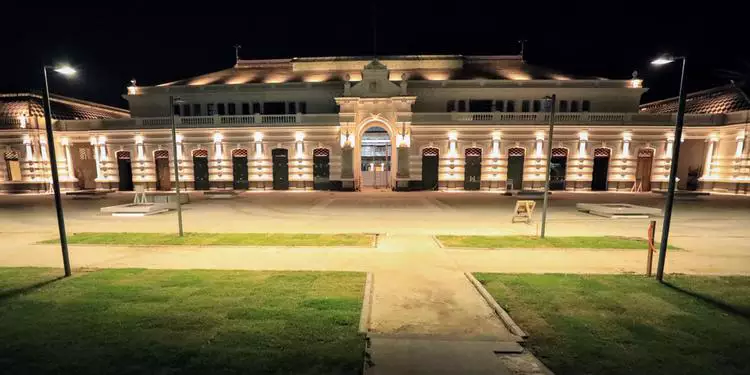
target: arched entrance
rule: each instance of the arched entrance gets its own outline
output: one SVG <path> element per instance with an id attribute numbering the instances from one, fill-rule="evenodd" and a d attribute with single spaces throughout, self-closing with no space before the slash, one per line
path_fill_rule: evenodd
<path id="1" fill-rule="evenodd" d="M 210 186 L 209 181 L 208 154 L 208 150 L 204 149 L 198 149 L 193 151 L 192 155 L 193 157 L 194 186 L 194 190 L 209 190 Z"/>
<path id="2" fill-rule="evenodd" d="M 550 177 L 549 190 L 565 190 L 568 149 L 560 147 L 562 148 L 553 148 L 552 150 L 550 170 Z"/>
<path id="3" fill-rule="evenodd" d="M 480 190 L 481 186 L 481 168 L 482 150 L 479 148 L 474 147 L 465 149 L 464 183 L 464 190 Z"/>
<path id="4" fill-rule="evenodd" d="M 636 172 L 636 181 L 632 191 L 643 192 L 651 191 L 651 183 L 652 167 L 655 150 L 651 148 L 641 148 L 638 153 Z"/>
<path id="5" fill-rule="evenodd" d="M 388 188 L 392 187 L 391 177 L 393 149 L 390 134 L 384 127 L 377 125 L 366 128 L 362 134 L 360 142 L 360 160 L 359 169 L 361 178 L 360 185 L 364 188 Z"/>
<path id="6" fill-rule="evenodd" d="M 233 177 L 233 189 L 238 190 L 246 190 L 249 188 L 248 171 L 248 154 L 247 149 L 233 149 L 231 155 L 232 153 Z"/>
<path id="7" fill-rule="evenodd" d="M 134 187 L 133 185 L 132 170 L 131 155 L 129 151 L 117 151 L 116 155 L 118 166 L 118 178 L 119 176 L 118 190 L 123 191 L 132 191 Z"/>
<path id="8" fill-rule="evenodd" d="M 289 179 L 288 156 L 288 149 L 282 148 L 272 149 L 273 175 L 273 190 L 289 190 Z"/>
<path id="9" fill-rule="evenodd" d="M 422 182 L 424 190 L 437 190 L 439 181 L 439 149 L 434 147 L 428 147 L 422 150 Z"/>
<path id="10" fill-rule="evenodd" d="M 169 163 L 169 152 L 166 150 L 156 150 L 154 152 L 156 179 L 156 190 L 167 191 L 171 190 L 170 170 Z"/>
<path id="11" fill-rule="evenodd" d="M 591 188 L 592 191 L 606 191 L 608 188 L 608 169 L 610 160 L 611 150 L 608 148 L 596 148 L 594 151 L 594 157 L 592 177 Z"/>
<path id="12" fill-rule="evenodd" d="M 525 155 L 525 149 L 520 147 L 508 148 L 508 164 L 506 184 L 510 190 L 521 190 L 523 185 L 523 175 Z"/>
<path id="13" fill-rule="evenodd" d="M 314 190 L 330 190 L 330 150 L 326 148 L 317 148 L 313 150 L 313 186 Z"/>

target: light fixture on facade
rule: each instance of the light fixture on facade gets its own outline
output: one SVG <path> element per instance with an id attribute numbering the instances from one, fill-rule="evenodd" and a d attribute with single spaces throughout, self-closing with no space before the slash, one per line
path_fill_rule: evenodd
<path id="1" fill-rule="evenodd" d="M 492 147 L 491 156 L 494 157 L 499 157 L 500 155 L 501 132 L 495 130 L 492 134 Z"/>
<path id="2" fill-rule="evenodd" d="M 745 135 L 746 136 L 744 131 L 743 131 L 739 133 L 736 139 L 736 148 L 735 157 L 737 158 L 741 158 L 744 150 L 745 139 Z"/>
<path id="3" fill-rule="evenodd" d="M 458 157 L 457 156 L 457 133 L 455 130 L 451 130 L 448 135 L 449 141 L 449 149 L 448 156 L 454 158 Z"/>
<path id="4" fill-rule="evenodd" d="M 70 139 L 67 137 L 62 137 L 60 143 L 61 141 L 61 145 L 66 146 L 68 146 L 70 143 Z"/>
<path id="5" fill-rule="evenodd" d="M 295 132 L 296 152 L 296 157 L 301 159 L 304 155 L 304 132 L 300 131 Z"/>
<path id="6" fill-rule="evenodd" d="M 628 157 L 629 155 L 629 150 L 630 144 L 632 140 L 632 134 L 628 132 L 624 132 L 623 135 L 622 156 L 624 157 Z"/>
<path id="7" fill-rule="evenodd" d="M 261 158 L 263 154 L 262 146 L 263 134 L 264 133 L 259 132 L 255 132 L 254 134 L 255 150 L 255 157 L 257 158 Z"/>
<path id="8" fill-rule="evenodd" d="M 19 117 L 19 122 L 20 128 L 26 128 L 26 127 L 28 123 L 28 116 L 26 113 L 22 113 Z"/>
<path id="9" fill-rule="evenodd" d="M 579 148 L 578 153 L 581 158 L 586 156 L 586 143 L 588 142 L 589 136 L 588 138 L 588 133 L 585 131 L 583 131 L 579 133 Z"/>
<path id="10" fill-rule="evenodd" d="M 213 134 L 213 139 L 215 150 L 216 159 L 221 163 L 222 158 L 223 160 L 222 153 L 222 145 L 223 135 L 217 132 Z"/>
<path id="11" fill-rule="evenodd" d="M 536 138 L 535 145 L 535 153 L 536 157 L 542 157 L 543 155 L 543 150 L 544 132 L 540 131 L 537 131 L 535 137 Z"/>

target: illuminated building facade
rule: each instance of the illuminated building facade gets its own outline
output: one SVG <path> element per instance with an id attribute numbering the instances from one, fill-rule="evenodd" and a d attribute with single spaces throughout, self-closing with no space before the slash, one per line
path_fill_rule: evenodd
<path id="1" fill-rule="evenodd" d="M 133 82 L 124 96 L 131 111 L 88 119 L 57 119 L 55 123 L 60 169 L 65 188 L 109 188 L 128 190 L 141 183 L 149 189 L 166 190 L 174 187 L 173 155 L 170 127 L 173 120 L 177 127 L 177 157 L 181 185 L 188 189 L 315 189 L 352 190 L 372 188 L 477 190 L 542 189 L 547 155 L 552 152 L 551 188 L 558 190 L 647 191 L 666 188 L 671 155 L 675 114 L 669 100 L 639 106 L 642 94 L 646 91 L 638 77 L 621 80 L 573 77 L 526 64 L 519 56 L 395 56 L 379 58 L 341 57 L 238 61 L 233 68 L 156 86 L 139 86 Z M 680 188 L 747 194 L 750 172 L 746 142 L 750 103 L 738 87 L 715 88 L 724 94 L 692 93 L 688 103 L 713 102 L 702 107 L 689 105 L 679 168 Z M 11 117 L 0 130 L 0 145 L 6 156 L 0 177 L 0 187 L 18 182 L 47 181 L 40 137 Z M 553 148 L 547 151 L 548 119 L 546 96 L 557 95 Z M 16 155 L 21 165 L 20 177 L 7 166 Z M 722 95 L 728 106 L 716 105 L 716 98 Z M 85 163 L 74 157 L 92 155 Z"/>

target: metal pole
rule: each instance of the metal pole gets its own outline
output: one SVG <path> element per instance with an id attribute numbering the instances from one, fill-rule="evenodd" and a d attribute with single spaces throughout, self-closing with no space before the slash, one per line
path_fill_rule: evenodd
<path id="1" fill-rule="evenodd" d="M 65 226 L 57 166 L 55 150 L 55 144 L 52 126 L 51 111 L 47 74 L 47 66 L 43 66 L 44 78 L 44 88 L 43 92 L 44 110 L 45 123 L 49 154 L 49 158 L 52 181 L 59 234 L 63 260 L 64 272 L 66 277 L 71 276 L 71 270 Z M 67 162 L 70 163 L 69 159 Z"/>
<path id="2" fill-rule="evenodd" d="M 170 95 L 170 105 L 169 109 L 171 112 L 171 131 L 173 146 L 173 162 L 175 179 L 176 189 L 176 197 L 178 218 L 179 234 L 180 238 L 184 236 L 183 229 L 182 214 L 181 203 L 180 186 L 178 164 L 177 144 L 176 135 L 176 124 L 174 112 L 174 97 Z"/>
<path id="3" fill-rule="evenodd" d="M 549 99 L 550 103 L 549 118 L 549 132 L 548 139 L 546 172 L 543 203 L 543 207 L 541 228 L 540 237 L 544 239 L 546 228 L 546 221 L 548 205 L 549 186 L 551 162 L 552 152 L 551 154 L 553 138 L 554 121 L 556 101 L 556 94 L 553 94 Z"/>
<path id="4" fill-rule="evenodd" d="M 679 93 L 678 106 L 674 138 L 673 150 L 669 178 L 668 191 L 665 204 L 664 212 L 664 216 L 657 268 L 656 278 L 659 282 L 663 281 L 663 277 L 668 240 L 676 185 L 676 177 L 684 118 L 686 97 L 685 88 L 686 58 L 682 56 L 682 66 Z"/>

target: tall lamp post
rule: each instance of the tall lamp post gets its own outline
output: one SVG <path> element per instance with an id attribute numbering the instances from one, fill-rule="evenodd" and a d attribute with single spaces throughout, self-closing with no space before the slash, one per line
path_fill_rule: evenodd
<path id="1" fill-rule="evenodd" d="M 58 173 L 55 150 L 55 144 L 53 131 L 50 98 L 48 84 L 47 70 L 51 66 L 43 65 L 44 85 L 43 95 L 45 124 L 47 138 L 49 159 L 56 210 L 58 227 L 61 247 L 63 260 L 64 272 L 66 277 L 71 276 L 71 270 L 65 226 Z M 67 76 L 71 76 L 75 74 L 76 70 L 69 66 L 60 66 L 52 69 L 58 73 Z"/>
<path id="2" fill-rule="evenodd" d="M 556 98 L 556 94 L 544 98 L 548 107 L 549 117 L 549 131 L 548 138 L 547 157 L 543 203 L 542 221 L 541 228 L 540 237 L 544 239 L 546 228 L 546 220 L 548 205 L 548 200 L 550 180 L 550 172 L 551 164 L 553 135 Z"/>
<path id="3" fill-rule="evenodd" d="M 178 215 L 178 220 L 179 236 L 182 237 L 184 236 L 183 230 L 182 215 L 181 201 L 178 162 L 177 146 L 176 127 L 175 112 L 174 108 L 175 104 L 180 104 L 185 102 L 181 98 L 170 96 L 170 110 L 172 114 L 171 117 L 171 131 L 173 146 L 173 160 L 175 180 L 176 190 L 176 199 Z"/>
<path id="4" fill-rule="evenodd" d="M 656 279 L 662 283 L 663 277 L 667 247 L 676 185 L 676 177 L 681 141 L 682 132 L 684 121 L 684 117 L 686 97 L 685 89 L 686 57 L 674 57 L 668 56 L 655 59 L 650 63 L 653 65 L 663 65 L 671 63 L 677 60 L 682 60 L 681 74 L 678 101 L 678 106 L 673 145 L 672 155 L 667 193 L 664 211 L 664 215 L 658 262 L 657 266 Z"/>

